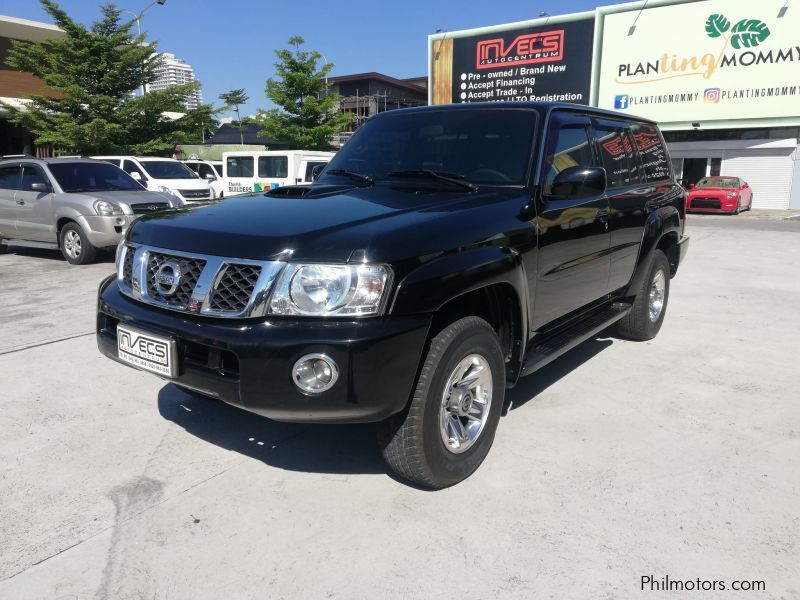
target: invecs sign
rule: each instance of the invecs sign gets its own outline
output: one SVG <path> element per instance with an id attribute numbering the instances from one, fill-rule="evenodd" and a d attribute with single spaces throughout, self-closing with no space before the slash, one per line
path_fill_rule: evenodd
<path id="1" fill-rule="evenodd" d="M 517 37 L 509 44 L 502 38 L 479 41 L 477 45 L 477 52 L 476 67 L 478 70 L 500 68 L 510 65 L 525 65 L 563 61 L 565 33 L 564 29 L 545 32 L 525 34 Z"/>
<path id="2" fill-rule="evenodd" d="M 708 0 L 643 9 L 633 32 L 630 27 L 638 10 L 603 15 L 602 65 L 600 69 L 598 103 L 600 107 L 626 111 L 666 123 L 686 123 L 721 120 L 798 118 L 800 96 L 800 11 L 791 9 L 778 15 L 777 3 L 746 0 Z"/>

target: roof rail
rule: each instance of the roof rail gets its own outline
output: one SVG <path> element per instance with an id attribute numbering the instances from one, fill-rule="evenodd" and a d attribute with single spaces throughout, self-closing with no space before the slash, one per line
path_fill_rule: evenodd
<path id="1" fill-rule="evenodd" d="M 16 154 L 12 155 L 6 155 L 0 156 L 0 159 L 32 159 L 36 158 L 35 156 L 28 154 Z"/>

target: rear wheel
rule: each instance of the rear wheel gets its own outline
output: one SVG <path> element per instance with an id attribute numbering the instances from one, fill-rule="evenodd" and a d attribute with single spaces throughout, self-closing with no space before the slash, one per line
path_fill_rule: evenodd
<path id="1" fill-rule="evenodd" d="M 466 317 L 448 326 L 432 340 L 419 375 L 413 397 L 406 411 L 378 424 L 378 438 L 384 458 L 392 470 L 402 477 L 422 486 L 439 489 L 451 486 L 465 479 L 479 467 L 489 452 L 499 420 L 505 394 L 505 364 L 497 335 L 488 323 L 478 317 Z"/>
<path id="2" fill-rule="evenodd" d="M 67 224 L 62 228 L 59 239 L 61 251 L 64 257 L 70 264 L 77 265 L 82 265 L 90 263 L 95 259 L 97 252 L 97 248 L 93 246 L 81 228 L 77 223 L 72 222 Z"/>
<path id="3" fill-rule="evenodd" d="M 666 312 L 669 297 L 670 275 L 670 266 L 665 254 L 660 250 L 655 250 L 648 276 L 643 281 L 638 291 L 632 308 L 628 315 L 617 324 L 617 332 L 621 337 L 638 341 L 645 341 L 655 338 L 661 328 Z"/>

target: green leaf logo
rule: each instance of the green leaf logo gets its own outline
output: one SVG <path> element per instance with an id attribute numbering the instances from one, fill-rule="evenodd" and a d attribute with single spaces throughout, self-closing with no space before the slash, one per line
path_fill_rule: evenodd
<path id="1" fill-rule="evenodd" d="M 732 32 L 731 42 L 734 48 L 738 49 L 745 48 L 757 47 L 769 37 L 771 33 L 767 25 L 763 22 L 759 20 L 749 19 L 743 19 L 734 26 Z"/>
<path id="2" fill-rule="evenodd" d="M 729 31 L 731 25 L 729 20 L 723 14 L 711 14 L 707 20 L 706 27 L 707 34 L 712 38 L 718 38 Z"/>

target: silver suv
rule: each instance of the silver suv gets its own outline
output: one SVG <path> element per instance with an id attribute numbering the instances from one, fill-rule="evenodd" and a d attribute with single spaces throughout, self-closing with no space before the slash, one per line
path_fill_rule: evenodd
<path id="1" fill-rule="evenodd" d="M 93 260 L 98 250 L 116 246 L 130 223 L 140 215 L 173 207 L 173 200 L 164 193 L 148 191 L 121 169 L 102 161 L 78 158 L 37 159 L 32 157 L 4 157 L 0 162 L 0 254 L 8 251 L 8 244 L 59 249 L 70 264 L 86 264 Z"/>

